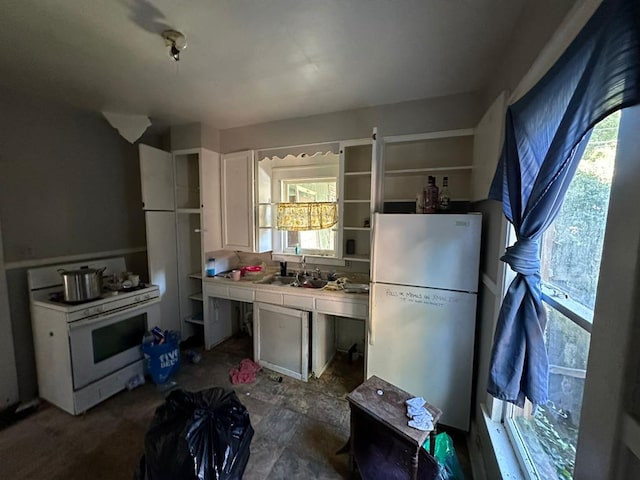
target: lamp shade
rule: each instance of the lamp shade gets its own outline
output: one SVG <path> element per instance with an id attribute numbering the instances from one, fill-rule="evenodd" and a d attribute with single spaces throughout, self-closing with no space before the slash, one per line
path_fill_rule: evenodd
<path id="1" fill-rule="evenodd" d="M 338 220 L 338 211 L 336 202 L 303 202 L 299 203 L 277 203 L 277 223 L 276 228 L 280 230 L 291 231 L 299 231 L 320 230 L 329 228 L 336 224 Z"/>

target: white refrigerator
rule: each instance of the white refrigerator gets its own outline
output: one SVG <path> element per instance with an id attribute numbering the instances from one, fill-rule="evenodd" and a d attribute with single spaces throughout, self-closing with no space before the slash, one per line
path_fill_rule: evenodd
<path id="1" fill-rule="evenodd" d="M 420 396 L 443 411 L 440 423 L 466 431 L 469 431 L 480 248 L 481 214 L 375 214 L 371 273 L 370 312 L 367 334 L 366 377 L 376 375 L 416 396 Z"/>

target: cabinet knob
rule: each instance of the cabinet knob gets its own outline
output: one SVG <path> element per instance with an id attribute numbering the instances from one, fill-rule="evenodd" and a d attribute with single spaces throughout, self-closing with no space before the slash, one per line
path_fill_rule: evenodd
<path id="1" fill-rule="evenodd" d="M 194 229 L 194 233 L 201 233 L 201 229 L 196 229 L 198 228 Z"/>
<path id="2" fill-rule="evenodd" d="M 142 202 L 142 206 L 144 209 L 145 205 L 145 202 Z"/>

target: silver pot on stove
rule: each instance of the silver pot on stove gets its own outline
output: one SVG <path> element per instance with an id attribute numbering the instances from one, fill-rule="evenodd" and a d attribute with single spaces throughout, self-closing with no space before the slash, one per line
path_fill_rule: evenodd
<path id="1" fill-rule="evenodd" d="M 67 302 L 82 302 L 94 299 L 100 297 L 102 293 L 103 281 L 103 273 L 107 267 L 97 269 L 86 267 L 82 267 L 77 270 L 71 270 L 57 269 L 63 279 L 64 293 L 64 300 Z"/>

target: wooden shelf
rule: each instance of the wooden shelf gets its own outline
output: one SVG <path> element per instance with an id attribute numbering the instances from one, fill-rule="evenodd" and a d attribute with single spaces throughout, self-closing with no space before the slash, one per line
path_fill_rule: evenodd
<path id="1" fill-rule="evenodd" d="M 203 277 L 202 272 L 195 272 L 193 273 L 188 275 L 189 278 L 202 280 Z"/>
<path id="2" fill-rule="evenodd" d="M 354 172 L 345 172 L 344 174 L 345 178 L 347 176 L 369 176 L 371 175 L 371 171 L 358 171 Z"/>
<path id="3" fill-rule="evenodd" d="M 342 228 L 344 229 L 342 230 L 359 231 L 370 231 L 370 227 L 348 227 L 346 226 Z"/>
<path id="4" fill-rule="evenodd" d="M 352 199 L 354 200 L 343 200 L 343 203 L 348 204 L 364 203 L 369 204 L 371 200 L 367 199 L 363 200 L 358 200 Z"/>
<path id="5" fill-rule="evenodd" d="M 368 255 L 351 255 L 347 256 L 343 256 L 343 259 L 349 261 L 366 262 L 370 262 L 370 256 Z"/>
<path id="6" fill-rule="evenodd" d="M 384 173 L 385 177 L 388 176 L 417 175 L 439 172 L 466 171 L 472 171 L 472 166 L 470 165 L 468 166 L 441 167 L 423 168 L 399 169 L 395 170 L 386 170 Z"/>
<path id="7" fill-rule="evenodd" d="M 188 298 L 195 301 L 203 301 L 203 296 L 202 292 L 200 292 L 189 296 Z"/>

